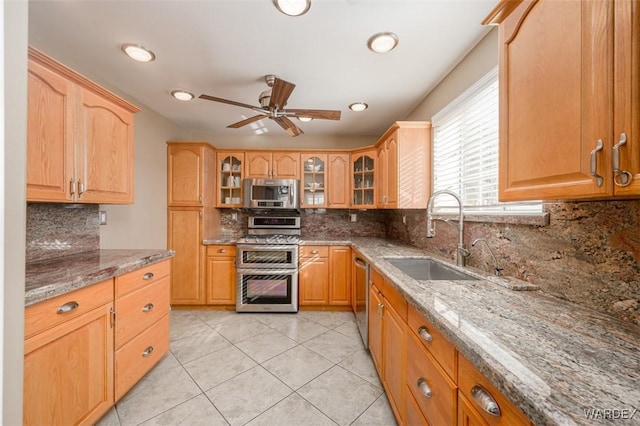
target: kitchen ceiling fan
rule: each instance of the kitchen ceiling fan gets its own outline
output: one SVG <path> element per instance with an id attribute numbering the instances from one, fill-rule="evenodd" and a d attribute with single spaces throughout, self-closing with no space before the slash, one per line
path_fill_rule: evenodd
<path id="1" fill-rule="evenodd" d="M 264 118 L 268 118 L 273 120 L 281 126 L 290 136 L 294 137 L 304 133 L 301 129 L 288 118 L 290 117 L 316 119 L 339 120 L 342 112 L 338 110 L 298 109 L 285 109 L 286 104 L 296 85 L 280 79 L 274 75 L 265 75 L 265 81 L 270 88 L 260 94 L 259 99 L 260 107 L 203 94 L 198 97 L 202 99 L 233 105 L 251 109 L 259 113 L 258 115 L 245 119 L 227 126 L 229 128 L 239 128 Z"/>

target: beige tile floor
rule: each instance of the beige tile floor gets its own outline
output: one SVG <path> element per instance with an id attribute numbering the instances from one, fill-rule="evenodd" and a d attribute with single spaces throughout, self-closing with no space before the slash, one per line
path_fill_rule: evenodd
<path id="1" fill-rule="evenodd" d="M 394 426 L 396 422 L 367 350 L 363 347 L 352 313 L 346 312 L 302 311 L 296 314 L 241 314 L 225 311 L 174 310 L 171 314 L 171 350 L 157 366 L 118 402 L 116 406 L 99 421 L 98 425 L 245 425 L 284 426 L 312 425 Z"/>

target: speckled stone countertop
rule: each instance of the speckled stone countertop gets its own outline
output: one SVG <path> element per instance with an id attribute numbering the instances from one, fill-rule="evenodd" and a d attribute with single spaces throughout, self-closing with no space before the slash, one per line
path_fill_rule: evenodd
<path id="1" fill-rule="evenodd" d="M 91 251 L 81 254 L 67 256 L 39 262 L 27 263 L 26 268 L 25 305 L 28 306 L 78 289 L 143 267 L 170 258 L 175 254 L 172 250 L 146 250 L 133 249 L 129 250 L 103 250 Z"/>
<path id="2" fill-rule="evenodd" d="M 627 410 L 627 416 L 640 408 L 640 327 L 536 291 L 514 291 L 487 280 L 469 281 L 416 281 L 386 261 L 385 257 L 425 256 L 425 252 L 414 247 L 381 239 L 355 238 L 349 241 L 412 305 L 426 317 L 499 389 L 537 425 L 568 425 L 611 424 L 611 420 L 585 418 L 585 410 L 605 410 Z M 621 424 L 640 424 L 640 412 L 628 421 L 618 420 Z M 306 244 L 332 244 L 331 240 L 308 240 Z"/>
<path id="3" fill-rule="evenodd" d="M 239 237 L 234 235 L 220 234 L 222 235 L 216 235 L 203 239 L 202 244 L 205 245 L 231 245 L 236 244 Z"/>

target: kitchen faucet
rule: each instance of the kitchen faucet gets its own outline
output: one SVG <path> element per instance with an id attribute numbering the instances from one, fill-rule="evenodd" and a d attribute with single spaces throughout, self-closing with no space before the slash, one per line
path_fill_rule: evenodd
<path id="1" fill-rule="evenodd" d="M 471 254 L 464 246 L 464 218 L 462 201 L 458 195 L 449 190 L 440 190 L 433 193 L 428 200 L 427 209 L 427 238 L 432 238 L 435 234 L 435 230 L 432 223 L 433 219 L 433 202 L 436 197 L 442 194 L 448 194 L 455 198 L 459 207 L 458 227 L 459 233 L 456 255 L 456 266 L 466 266 L 466 258 Z M 440 220 L 452 226 L 457 226 L 449 220 L 441 219 L 434 219 L 436 220 Z"/>
<path id="2" fill-rule="evenodd" d="M 494 263 L 494 272 L 495 276 L 500 276 L 503 269 L 498 266 L 498 264 L 497 260 L 492 251 L 488 243 L 485 239 L 481 238 L 477 238 L 472 242 L 471 247 L 475 247 L 476 244 L 480 242 L 484 242 L 488 249 L 490 254 L 493 259 Z"/>

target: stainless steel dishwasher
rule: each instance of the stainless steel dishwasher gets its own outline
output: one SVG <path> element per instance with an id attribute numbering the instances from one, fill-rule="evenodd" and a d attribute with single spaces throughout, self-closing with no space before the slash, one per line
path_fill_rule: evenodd
<path id="1" fill-rule="evenodd" d="M 356 253 L 354 253 L 353 260 L 355 268 L 355 302 L 353 305 L 356 322 L 365 347 L 368 348 L 368 316 L 369 294 L 369 264 L 361 257 Z"/>

